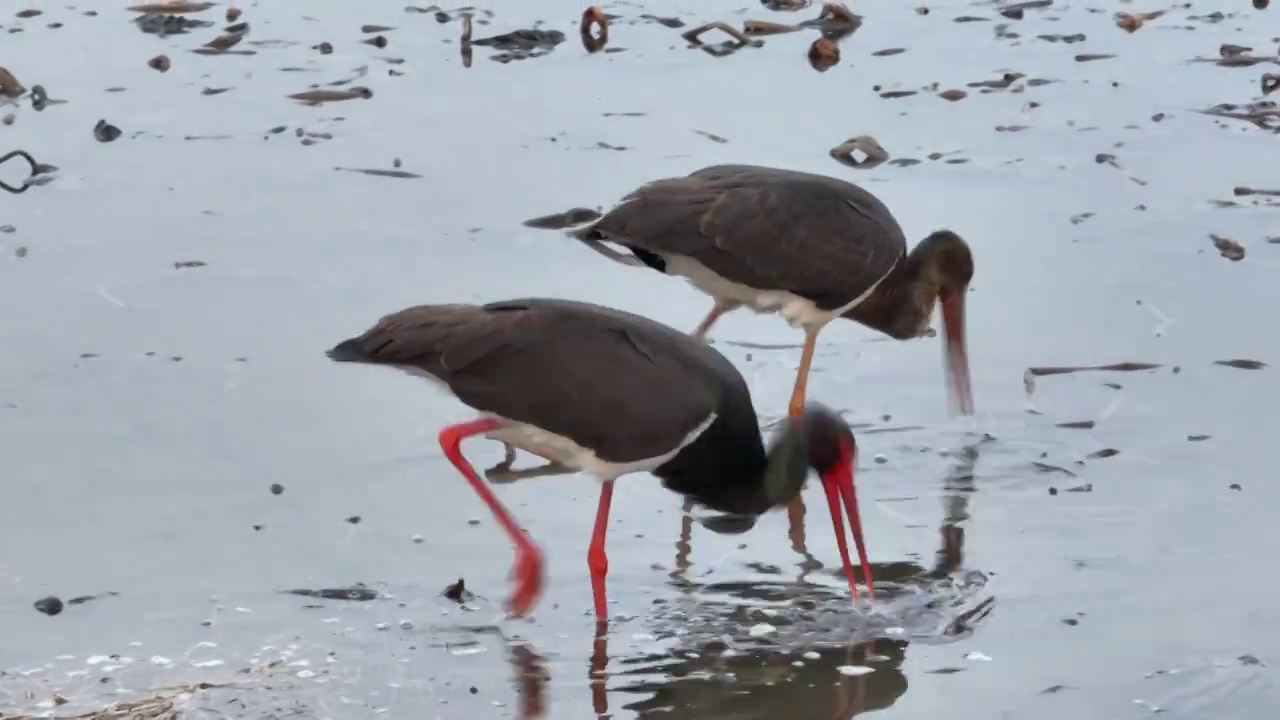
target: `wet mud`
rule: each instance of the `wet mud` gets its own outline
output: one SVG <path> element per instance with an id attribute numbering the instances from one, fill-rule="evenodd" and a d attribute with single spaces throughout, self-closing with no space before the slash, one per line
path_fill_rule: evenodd
<path id="1" fill-rule="evenodd" d="M 1270 523 L 1280 500 L 1271 450 L 1280 340 L 1265 312 L 1280 265 L 1276 10 L 1263 1 L 1194 0 L 1174 6 L 1069 1 L 827 4 L 796 0 L 441 6 L 319 2 L 18 6 L 0 16 L 0 291 L 0 471 L 0 716 L 103 719 L 106 707 L 133 717 L 714 718 L 1165 717 L 1271 718 L 1279 701 L 1280 617 L 1268 568 L 1280 545 Z M 948 415 L 936 336 L 895 343 L 849 322 L 823 331 L 808 393 L 841 412 L 860 439 L 857 478 L 878 595 L 850 599 L 820 491 L 747 527 L 691 507 L 642 476 L 620 481 L 609 541 L 610 622 L 594 621 L 586 557 L 596 486 L 584 476 L 511 483 L 496 489 L 548 556 L 546 595 L 529 620 L 503 619 L 511 548 L 437 447 L 436 432 L 469 412 L 422 382 L 334 369 L 322 352 L 351 328 L 404 305 L 554 295 L 618 306 L 691 330 L 710 303 L 678 280 L 613 264 L 564 235 L 643 182 L 721 163 L 767 164 L 844 177 L 877 194 L 912 238 L 949 227 L 971 241 L 978 267 L 967 303 L 977 416 Z M 724 318 L 713 343 L 748 379 L 765 430 L 782 417 L 799 357 L 797 333 L 779 318 L 740 313 Z M 479 442 L 465 446 L 477 468 L 496 464 L 503 449 Z"/>

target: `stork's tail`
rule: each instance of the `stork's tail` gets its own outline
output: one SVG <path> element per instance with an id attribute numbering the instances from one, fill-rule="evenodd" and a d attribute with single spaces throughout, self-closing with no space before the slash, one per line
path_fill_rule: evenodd
<path id="1" fill-rule="evenodd" d="M 367 363 L 373 361 L 366 348 L 362 336 L 343 341 L 326 352 L 327 357 L 336 362 Z"/>
<path id="2" fill-rule="evenodd" d="M 641 266 L 645 264 L 633 256 L 624 254 L 610 247 L 604 242 L 605 238 L 595 227 L 594 223 L 582 227 L 573 229 L 566 233 L 571 237 L 578 240 L 591 249 L 610 259 L 623 265 L 632 266 Z"/>

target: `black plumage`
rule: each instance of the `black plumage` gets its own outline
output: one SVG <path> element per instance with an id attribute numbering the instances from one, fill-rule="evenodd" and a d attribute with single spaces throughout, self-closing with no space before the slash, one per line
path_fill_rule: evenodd
<path id="1" fill-rule="evenodd" d="M 414 374 L 425 373 L 441 381 L 462 402 L 476 410 L 534 426 L 568 438 L 606 462 L 624 464 L 656 458 L 672 451 L 715 413 L 715 421 L 677 456 L 652 471 L 665 486 L 713 509 L 729 512 L 760 512 L 768 508 L 758 485 L 766 458 L 748 388 L 734 365 L 716 350 L 668 326 L 634 314 L 583 302 L 534 298 L 475 305 L 429 305 L 412 307 L 384 317 L 364 334 L 338 344 L 328 354 L 332 360 L 395 366 Z"/>
<path id="2" fill-rule="evenodd" d="M 690 257 L 722 277 L 758 290 L 785 290 L 813 302 L 820 310 L 838 310 L 867 292 L 899 263 L 906 254 L 906 237 L 888 209 L 874 195 L 844 180 L 804 172 L 747 165 L 715 165 L 686 176 L 660 179 L 641 186 L 594 223 L 577 231 L 575 236 L 587 242 L 609 241 L 627 247 L 642 263 L 666 273 L 665 253 Z"/>

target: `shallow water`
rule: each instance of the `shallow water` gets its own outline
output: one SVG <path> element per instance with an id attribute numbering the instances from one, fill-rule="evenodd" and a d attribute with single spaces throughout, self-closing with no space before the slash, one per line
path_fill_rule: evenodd
<path id="1" fill-rule="evenodd" d="M 223 5 L 199 14 L 218 25 L 164 38 L 139 32 L 125 6 L 30 5 L 43 15 L 0 20 L 6 68 L 66 104 L 0 106 L 0 152 L 20 148 L 58 169 L 50 183 L 0 198 L 0 253 L 0 467 L 5 478 L 0 506 L 0 714 L 34 709 L 62 692 L 67 714 L 168 683 L 241 679 L 241 686 L 194 698 L 214 715 L 259 718 L 291 708 L 311 717 L 529 717 L 575 718 L 682 717 L 1035 717 L 1270 717 L 1280 691 L 1267 666 L 1280 659 L 1280 617 L 1267 564 L 1280 548 L 1269 521 L 1280 495 L 1270 478 L 1274 372 L 1215 365 L 1235 357 L 1275 363 L 1280 345 L 1263 309 L 1280 262 L 1278 209 L 1231 193 L 1235 185 L 1275 189 L 1274 133 L 1194 110 L 1257 100 L 1265 64 L 1243 69 L 1188 62 L 1230 42 L 1274 55 L 1277 10 L 1254 11 L 1246 1 L 1193 2 L 1128 35 L 1113 24 L 1111 5 L 1073 0 L 1008 21 L 989 5 L 859 2 L 864 25 L 841 44 L 841 63 L 819 74 L 804 59 L 815 30 L 773 37 L 721 59 L 688 47 L 677 31 L 639 17 L 794 22 L 817 15 L 722 0 L 612 4 L 611 53 L 585 54 L 574 31 L 585 3 L 494 3 L 476 38 L 545 22 L 569 38 L 547 56 L 501 64 L 478 46 L 470 69 L 458 57 L 457 27 L 392 2 L 243 5 L 251 55 L 201 56 L 188 52 L 221 33 Z M 609 547 L 613 628 L 596 638 L 585 559 L 596 487 L 584 478 L 504 486 L 499 492 L 548 554 L 548 590 L 531 621 L 497 623 L 511 557 L 507 542 L 437 450 L 435 431 L 463 414 L 458 404 L 398 374 L 336 366 L 321 351 L 405 305 L 555 294 L 633 309 L 680 328 L 696 325 L 708 303 L 678 281 L 613 265 L 555 233 L 522 227 L 521 220 L 577 206 L 606 206 L 642 181 L 724 161 L 812 170 L 864 182 L 891 207 L 912 239 L 946 225 L 972 242 L 979 265 L 969 309 L 977 419 L 948 418 L 936 338 L 899 344 L 847 323 L 823 332 L 809 393 L 861 422 L 859 482 L 871 552 L 886 598 L 850 611 L 825 510 L 811 487 L 805 538 L 789 537 L 786 513 L 767 516 L 749 535 L 719 536 L 681 518 L 680 501 L 644 478 L 620 482 Z M 766 423 L 782 413 L 798 356 L 795 333 L 778 319 L 737 313 L 716 327 L 717 346 L 743 369 Z M 1058 81 L 945 101 L 929 93 L 889 100 L 872 91 L 957 88 L 1011 71 Z M 835 163 L 826 150 L 860 134 L 919 164 L 856 170 Z M 284 96 L 357 75 L 374 97 L 307 108 Z M 358 583 L 386 594 L 366 602 L 305 598 L 279 591 Z M 1155 363 L 1158 369 L 1042 375 L 1027 398 L 1027 367 Z M 463 609 L 438 594 L 460 575 L 481 596 Z M 32 602 L 113 592 L 46 618 Z M 1218 256 L 1210 232 L 1240 241 L 1248 255 L 1238 263 Z M 383 50 L 360 43 L 362 23 L 394 26 Z M 392 169 L 393 157 L 421 179 L 374 177 L 333 168 Z M 496 463 L 501 450 L 476 442 L 467 449 L 478 468 Z M 93 138 L 99 118 L 124 131 L 110 144 Z M 164 75 L 145 66 L 159 52 L 173 59 Z M 302 146 L 294 128 L 333 137 Z M 1076 63 L 1080 53 L 1116 53 L 1113 59 Z M 839 666 L 872 666 L 871 674 L 841 676 Z M 1070 45 L 1035 36 L 1085 33 Z M 20 182 L 22 171 L 6 163 L 0 179 Z M 286 661 L 249 676 L 236 669 Z"/>

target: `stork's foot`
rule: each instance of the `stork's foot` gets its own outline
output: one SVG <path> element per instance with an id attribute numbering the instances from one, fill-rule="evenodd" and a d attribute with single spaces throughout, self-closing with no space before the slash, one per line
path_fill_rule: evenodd
<path id="1" fill-rule="evenodd" d="M 574 473 L 574 469 L 557 462 L 550 462 L 543 465 L 517 470 L 511 469 L 511 461 L 505 461 L 485 471 L 486 480 L 495 484 L 505 484 L 525 479 Z"/>

